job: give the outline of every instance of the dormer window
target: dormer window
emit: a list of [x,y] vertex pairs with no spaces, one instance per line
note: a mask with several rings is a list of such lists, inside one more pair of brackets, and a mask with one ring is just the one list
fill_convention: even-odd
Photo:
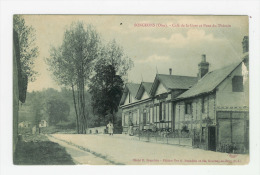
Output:
[[243,76],[234,76],[232,80],[232,91],[235,92],[243,92]]

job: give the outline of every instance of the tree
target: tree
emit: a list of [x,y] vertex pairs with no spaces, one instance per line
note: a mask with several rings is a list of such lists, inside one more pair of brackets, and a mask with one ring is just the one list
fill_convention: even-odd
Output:
[[96,75],[91,79],[90,92],[92,95],[92,106],[94,110],[94,111],[99,117],[99,121],[103,119],[104,122],[107,122],[109,120],[114,121],[115,112],[117,112],[119,102],[122,94],[123,88],[123,81],[120,76],[116,74],[115,68],[111,65],[100,65],[95,67]]
[[40,120],[41,122],[42,116],[42,112],[44,108],[43,105],[44,107],[44,99],[43,101],[44,97],[43,94],[41,92],[37,92],[33,91],[34,92],[29,93],[28,97],[27,102],[26,102],[29,107],[30,105],[30,111],[32,111],[32,115],[33,119],[32,122],[34,126],[35,124],[37,129],[39,125]]
[[67,119],[69,115],[70,110],[70,106],[63,100],[55,96],[52,96],[46,103],[46,109],[47,113],[49,116],[49,121],[50,125],[54,125],[58,123],[59,122],[63,121],[67,121]]
[[18,33],[19,47],[20,57],[22,74],[27,75],[29,81],[34,81],[36,78],[37,73],[34,69],[33,71],[34,65],[35,59],[36,59],[39,53],[38,48],[35,43],[36,39],[35,30],[32,26],[27,26],[24,19],[21,15],[14,15],[13,20],[13,26],[14,30]]
[[71,24],[70,28],[65,30],[62,45],[58,47],[51,47],[50,52],[50,57],[45,60],[49,66],[51,72],[52,71],[54,79],[61,85],[72,88],[72,90],[74,105],[76,115],[77,133],[86,133],[87,121],[87,117],[88,113],[86,110],[85,87],[93,68],[94,60],[98,57],[100,40],[99,36],[95,29],[92,25],[87,25],[87,27],[81,22]]
[[125,54],[123,48],[118,45],[115,40],[112,40],[106,45],[102,47],[101,52],[99,59],[99,63],[98,61],[97,64],[102,64],[109,65],[113,66],[115,70],[117,75],[120,75],[125,82],[127,81],[127,76],[128,72],[134,65],[133,61]]
[[105,123],[101,123],[102,120],[106,122],[110,119],[114,124],[115,120],[115,112],[117,112],[119,103],[123,90],[124,80],[127,81],[127,72],[132,68],[133,64],[132,60],[125,55],[123,49],[119,46],[117,44],[115,40],[113,40],[106,45],[102,47],[100,54],[99,59],[96,63],[94,68],[95,74],[91,79],[91,82],[89,86],[89,91],[92,96],[92,105],[94,113],[98,115],[97,119],[98,123],[103,125]]

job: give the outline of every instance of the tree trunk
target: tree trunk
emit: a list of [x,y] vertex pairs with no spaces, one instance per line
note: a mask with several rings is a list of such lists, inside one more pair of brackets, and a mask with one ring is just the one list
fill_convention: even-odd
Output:
[[73,98],[75,111],[76,115],[76,124],[77,132],[79,135],[79,122],[77,108],[76,102],[74,89],[74,85],[72,85]]

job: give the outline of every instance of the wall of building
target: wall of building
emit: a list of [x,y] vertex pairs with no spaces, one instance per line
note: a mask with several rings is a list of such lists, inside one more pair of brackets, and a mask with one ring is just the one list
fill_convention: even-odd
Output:
[[[123,133],[124,133],[128,132],[128,128],[130,124],[129,122],[130,118],[132,118],[132,122],[134,126],[135,130],[137,128],[142,130],[143,129],[148,129],[152,128],[152,125],[155,125],[158,130],[163,129],[167,128],[167,129],[172,127],[172,109],[171,94],[168,94],[167,97],[163,98],[164,99],[159,99],[156,97],[147,101],[146,99],[144,102],[139,101],[139,102],[128,107],[123,107],[122,118]],[[163,106],[162,111],[162,120],[161,121],[159,116],[160,114],[160,104],[161,102]]]
[[151,100],[150,100],[142,102],[140,100],[139,103],[131,105],[131,106],[126,107],[122,107],[122,119],[123,133],[127,133],[130,125],[133,124],[134,128],[135,129],[136,129],[140,127],[139,125],[141,118],[140,120],[140,116],[141,110],[142,112],[144,108],[147,108],[147,106],[150,106],[152,102]]
[[156,90],[155,95],[155,96],[161,94],[168,92],[166,91],[168,90],[164,87],[162,83],[159,83],[159,84]]
[[[237,107],[243,108],[244,107],[248,107],[249,105],[249,86],[248,71],[246,67],[243,62],[236,70],[234,70],[232,74],[223,81],[218,87],[216,93],[216,105],[218,109],[223,109]],[[243,87],[244,91],[242,92],[233,92],[232,89],[232,80],[234,76],[243,76]]]
[[[124,105],[125,105],[136,102],[137,100],[128,92],[125,102],[124,102]],[[130,100],[130,103],[129,103],[129,100]],[[129,99],[129,98],[131,98]]]
[[[175,116],[174,114],[175,119],[174,121],[175,125],[175,129],[180,130],[186,125],[189,130],[198,129],[199,129],[206,126],[206,122],[202,122],[208,118],[212,120],[212,124],[216,123],[215,122],[216,117],[215,100],[215,94],[209,94],[211,95],[201,96],[196,98],[190,99],[185,100],[177,102],[175,106]],[[191,103],[191,113],[186,115],[185,110],[185,104],[187,103]],[[203,109],[203,105],[204,107],[204,112]],[[204,103],[203,101],[204,98]]]

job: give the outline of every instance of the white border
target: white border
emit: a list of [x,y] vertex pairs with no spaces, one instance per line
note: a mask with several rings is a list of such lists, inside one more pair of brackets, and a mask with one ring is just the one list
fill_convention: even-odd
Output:
[[[259,147],[259,123],[260,106],[259,96],[260,56],[259,31],[260,1],[248,1],[244,0],[232,1],[162,1],[105,1],[63,1],[59,0],[55,1],[24,1],[1,1],[0,7],[1,19],[1,35],[0,40],[1,44],[0,57],[0,88],[1,92],[0,115],[0,175],[13,174],[35,174],[39,175],[44,174],[78,174],[145,174],[171,174],[175,173],[182,174],[234,174],[238,175],[243,174],[260,174]],[[212,14],[217,15],[247,15],[251,16],[250,21],[250,31],[249,35],[250,41],[250,133],[251,138],[250,145],[250,161],[249,165],[239,166],[169,166],[74,166],[14,166],[12,163],[12,14],[173,14],[186,15],[191,14],[208,15]]]

